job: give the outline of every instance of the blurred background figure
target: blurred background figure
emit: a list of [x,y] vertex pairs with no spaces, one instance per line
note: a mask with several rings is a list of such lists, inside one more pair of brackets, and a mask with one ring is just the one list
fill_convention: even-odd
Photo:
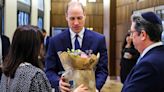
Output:
[[120,69],[121,67],[120,74],[121,82],[124,83],[124,80],[125,82],[127,76],[130,72],[134,65],[135,65],[140,54],[139,53],[134,47],[132,40],[131,36],[130,38],[130,33],[129,31],[125,37],[125,39],[123,45],[122,44],[121,58]]
[[2,63],[3,62],[5,58],[8,53],[10,45],[10,42],[8,37],[4,35],[1,34],[0,37],[0,79],[1,81],[2,69],[1,71]]
[[36,27],[37,31],[38,30],[41,42],[40,52],[38,57],[39,61],[40,63],[41,61],[40,66],[41,64],[41,69],[43,69],[44,71],[45,65],[45,56],[46,54],[44,44],[44,34],[41,32],[43,31],[38,28],[40,27]]
[[49,82],[45,74],[40,68],[41,68],[40,63],[38,60],[38,56],[40,52],[41,44],[40,32],[38,31],[37,27],[28,25],[24,26],[21,26],[17,28],[14,34],[12,41],[11,47],[8,54],[3,63],[2,70],[3,73],[2,76],[0,88],[0,92],[51,92],[51,87]]
[[45,52],[47,52],[49,41],[49,37],[51,36],[47,36],[47,33],[45,29],[43,29],[41,30],[44,37],[44,42]]

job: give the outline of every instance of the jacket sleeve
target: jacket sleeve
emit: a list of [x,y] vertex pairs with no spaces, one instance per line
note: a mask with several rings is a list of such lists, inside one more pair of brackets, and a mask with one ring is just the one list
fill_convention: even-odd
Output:
[[55,49],[55,45],[53,44],[55,44],[53,40],[53,39],[50,38],[49,45],[47,53],[45,62],[45,66],[46,70],[45,69],[46,75],[48,78],[52,87],[54,88],[58,87],[59,83],[59,80],[60,78],[57,73],[58,72],[57,69],[58,71],[57,66],[58,68],[57,61],[58,59],[57,58],[58,56]]
[[101,41],[97,44],[99,44],[98,49],[99,54],[100,52],[100,58],[98,62],[95,74],[96,76],[96,87],[98,90],[102,90],[101,89],[105,83],[106,79],[108,75],[108,71],[107,67],[108,63],[107,51],[106,47],[105,38],[104,36],[99,40]]

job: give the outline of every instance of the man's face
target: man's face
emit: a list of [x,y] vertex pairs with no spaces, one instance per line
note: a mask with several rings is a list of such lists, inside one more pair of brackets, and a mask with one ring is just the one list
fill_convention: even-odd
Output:
[[68,25],[71,29],[73,31],[76,33],[79,33],[81,31],[85,24],[85,19],[86,17],[84,12],[81,6],[70,6],[68,9],[67,13],[66,14],[66,19],[68,23]]
[[142,44],[141,37],[137,31],[136,32],[135,26],[135,22],[132,22],[131,27],[130,33],[132,33],[130,35],[132,39],[134,45],[136,49],[140,52],[142,52]]

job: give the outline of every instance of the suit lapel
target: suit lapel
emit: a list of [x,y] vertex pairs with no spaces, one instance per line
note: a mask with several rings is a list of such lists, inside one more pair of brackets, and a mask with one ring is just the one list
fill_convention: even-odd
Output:
[[91,34],[89,30],[85,29],[84,35],[82,43],[82,47],[81,50],[86,51],[84,50],[89,50],[90,48],[91,43],[92,45],[92,38]]
[[126,84],[127,83],[130,81],[133,74],[135,70],[136,65],[135,65],[130,72],[127,77],[124,83]]
[[62,42],[65,49],[67,50],[67,48],[72,49],[71,39],[69,29],[65,30],[65,31],[63,35],[63,39],[61,40],[64,42]]
[[[92,36],[89,30],[85,29],[84,36],[83,38],[81,50],[83,51],[88,50],[90,49],[92,42]],[[68,28],[67,31],[66,29],[63,35],[63,39],[62,40],[64,48],[68,49],[66,48],[72,49],[72,47],[71,38],[70,33]]]

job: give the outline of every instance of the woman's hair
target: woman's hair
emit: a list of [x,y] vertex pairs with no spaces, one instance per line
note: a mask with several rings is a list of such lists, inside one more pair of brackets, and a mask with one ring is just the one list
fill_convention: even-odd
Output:
[[[128,32],[125,37],[124,40],[123,44],[122,45],[122,49],[123,51],[127,43],[126,39],[129,35],[130,37],[130,32]],[[130,43],[132,44],[130,44],[133,49],[134,47],[133,42]]]
[[41,42],[41,44],[44,44],[44,36],[42,32],[44,30],[46,33],[45,29],[41,29],[37,26],[33,26],[38,30],[38,32]]
[[40,34],[38,28],[36,26],[28,25],[23,25],[25,26],[21,26],[17,28],[13,36],[12,43],[8,54],[7,57],[6,57],[4,62],[2,68],[3,73],[8,77],[14,78],[14,73],[15,75],[16,70],[21,63],[26,62],[27,62],[39,68],[40,68],[38,60],[38,55],[40,50],[41,42]]

